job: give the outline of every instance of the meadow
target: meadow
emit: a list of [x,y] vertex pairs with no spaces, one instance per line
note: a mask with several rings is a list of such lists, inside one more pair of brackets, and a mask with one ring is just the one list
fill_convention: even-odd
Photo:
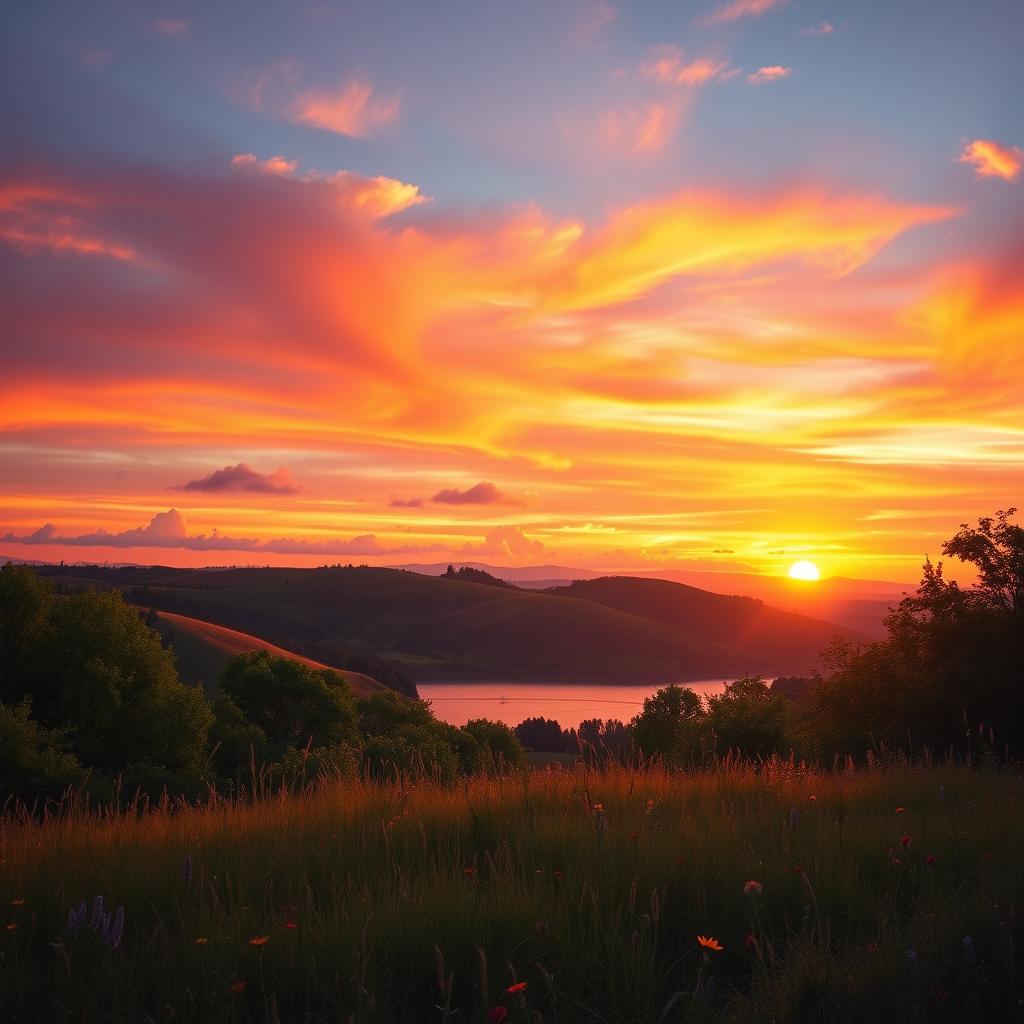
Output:
[[45,814],[7,805],[0,827],[0,1019],[22,1021],[597,1022],[760,1021],[999,1021],[1024,1019],[1020,1000],[1024,871],[1020,777],[1017,771],[906,763],[826,772],[777,760],[727,763],[702,772],[676,773],[656,764],[631,767],[560,766],[444,782],[403,774],[387,781],[325,780],[303,792],[264,790],[232,800],[92,810],[73,801]]

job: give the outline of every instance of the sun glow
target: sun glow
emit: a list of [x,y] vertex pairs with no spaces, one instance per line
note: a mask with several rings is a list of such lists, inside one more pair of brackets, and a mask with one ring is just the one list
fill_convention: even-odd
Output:
[[788,574],[790,578],[805,581],[818,581],[820,578],[820,572],[817,566],[812,562],[805,560],[800,560],[791,566]]

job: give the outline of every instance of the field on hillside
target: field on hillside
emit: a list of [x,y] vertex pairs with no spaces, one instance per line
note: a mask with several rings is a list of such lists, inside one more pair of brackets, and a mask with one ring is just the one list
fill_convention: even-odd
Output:
[[666,1022],[689,1021],[1005,1021],[1021,1019],[1023,877],[1021,780],[1015,772],[912,767],[825,774],[774,761],[759,769],[741,764],[691,776],[652,770],[561,768],[472,780],[447,788],[421,778],[377,784],[338,780],[303,795],[266,794],[253,801],[91,815],[76,810],[36,820],[8,810],[0,826],[0,890],[5,914],[0,940],[0,1019],[24,1021],[467,1021]]

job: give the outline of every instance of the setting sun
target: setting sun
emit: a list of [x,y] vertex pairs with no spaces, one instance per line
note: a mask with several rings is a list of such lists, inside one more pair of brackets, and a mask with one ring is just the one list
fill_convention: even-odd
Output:
[[790,578],[805,581],[818,581],[820,578],[820,572],[818,568],[814,563],[807,560],[800,560],[791,566],[788,574]]

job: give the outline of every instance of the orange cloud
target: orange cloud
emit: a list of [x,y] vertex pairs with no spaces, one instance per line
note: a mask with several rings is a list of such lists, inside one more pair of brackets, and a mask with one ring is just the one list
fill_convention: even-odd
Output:
[[775,65],[762,67],[755,72],[747,76],[747,81],[752,84],[759,85],[789,77],[793,74],[793,67]]
[[349,205],[356,209],[364,211],[371,217],[382,218],[429,201],[429,197],[420,192],[418,186],[383,176],[365,178],[348,171],[340,171],[326,177],[327,182],[332,185]]
[[300,93],[291,108],[292,115],[298,122],[350,137],[363,137],[373,130],[394,120],[398,115],[400,104],[398,97],[376,98],[373,87],[365,81],[351,80],[340,91],[332,92],[313,90]]
[[787,0],[734,0],[717,8],[709,15],[702,19],[699,23],[705,26],[712,26],[736,21],[746,17],[759,17],[767,12],[784,6]]
[[992,140],[977,139],[966,145],[957,161],[973,166],[976,178],[997,177],[1007,181],[1016,181],[1024,164],[1024,151],[1020,147],[1006,146]]
[[688,63],[684,62],[683,52],[677,47],[669,45],[653,48],[649,55],[649,59],[640,65],[640,73],[643,77],[666,84],[688,86],[698,86],[719,78],[728,68],[729,61],[719,61],[708,57],[696,58]]

